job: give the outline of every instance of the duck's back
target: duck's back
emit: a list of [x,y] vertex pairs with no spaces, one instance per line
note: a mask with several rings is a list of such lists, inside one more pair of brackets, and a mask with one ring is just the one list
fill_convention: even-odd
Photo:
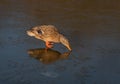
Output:
[[45,26],[40,26],[40,28],[42,32],[42,36],[44,39],[46,41],[59,42],[59,36],[60,36],[58,31],[57,28],[51,25],[43,25]]

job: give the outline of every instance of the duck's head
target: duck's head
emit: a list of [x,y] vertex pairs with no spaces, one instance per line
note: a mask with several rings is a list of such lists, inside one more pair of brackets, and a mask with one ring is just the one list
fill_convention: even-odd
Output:
[[35,36],[41,34],[41,29],[40,29],[36,27],[33,28],[29,30],[27,30],[27,34],[30,36]]
[[27,33],[29,36],[42,35],[48,35],[53,34],[59,31],[54,27],[56,26],[50,25],[41,25],[43,26],[38,26],[34,27],[31,29],[27,31]]

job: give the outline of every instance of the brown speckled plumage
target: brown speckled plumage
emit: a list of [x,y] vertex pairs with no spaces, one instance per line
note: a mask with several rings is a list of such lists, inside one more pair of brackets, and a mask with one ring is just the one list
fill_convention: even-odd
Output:
[[31,29],[27,31],[27,33],[29,36],[33,36],[38,39],[42,40],[46,42],[60,43],[61,43],[65,46],[71,51],[72,50],[68,41],[63,35],[59,33],[56,27],[52,25],[41,25],[43,26],[38,26],[34,27]]

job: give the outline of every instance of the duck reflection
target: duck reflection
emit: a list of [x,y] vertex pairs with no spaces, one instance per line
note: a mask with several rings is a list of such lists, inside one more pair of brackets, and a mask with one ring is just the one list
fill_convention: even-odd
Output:
[[38,49],[30,49],[28,50],[28,54],[32,57],[33,57],[39,60],[43,63],[45,64],[49,64],[61,59],[67,59],[70,54],[70,50],[69,52],[65,52],[61,54],[60,52],[50,49],[47,50],[47,52],[45,48],[40,48]]

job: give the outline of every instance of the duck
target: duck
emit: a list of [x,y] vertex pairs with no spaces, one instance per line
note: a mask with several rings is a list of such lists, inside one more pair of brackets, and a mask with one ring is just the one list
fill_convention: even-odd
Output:
[[53,25],[39,25],[41,26],[36,26],[28,30],[27,31],[27,35],[32,37],[36,37],[34,38],[44,41],[46,46],[46,49],[49,49],[53,47],[54,43],[60,43],[64,45],[69,51],[72,51],[72,49],[68,40],[63,34],[59,33],[58,29]]

